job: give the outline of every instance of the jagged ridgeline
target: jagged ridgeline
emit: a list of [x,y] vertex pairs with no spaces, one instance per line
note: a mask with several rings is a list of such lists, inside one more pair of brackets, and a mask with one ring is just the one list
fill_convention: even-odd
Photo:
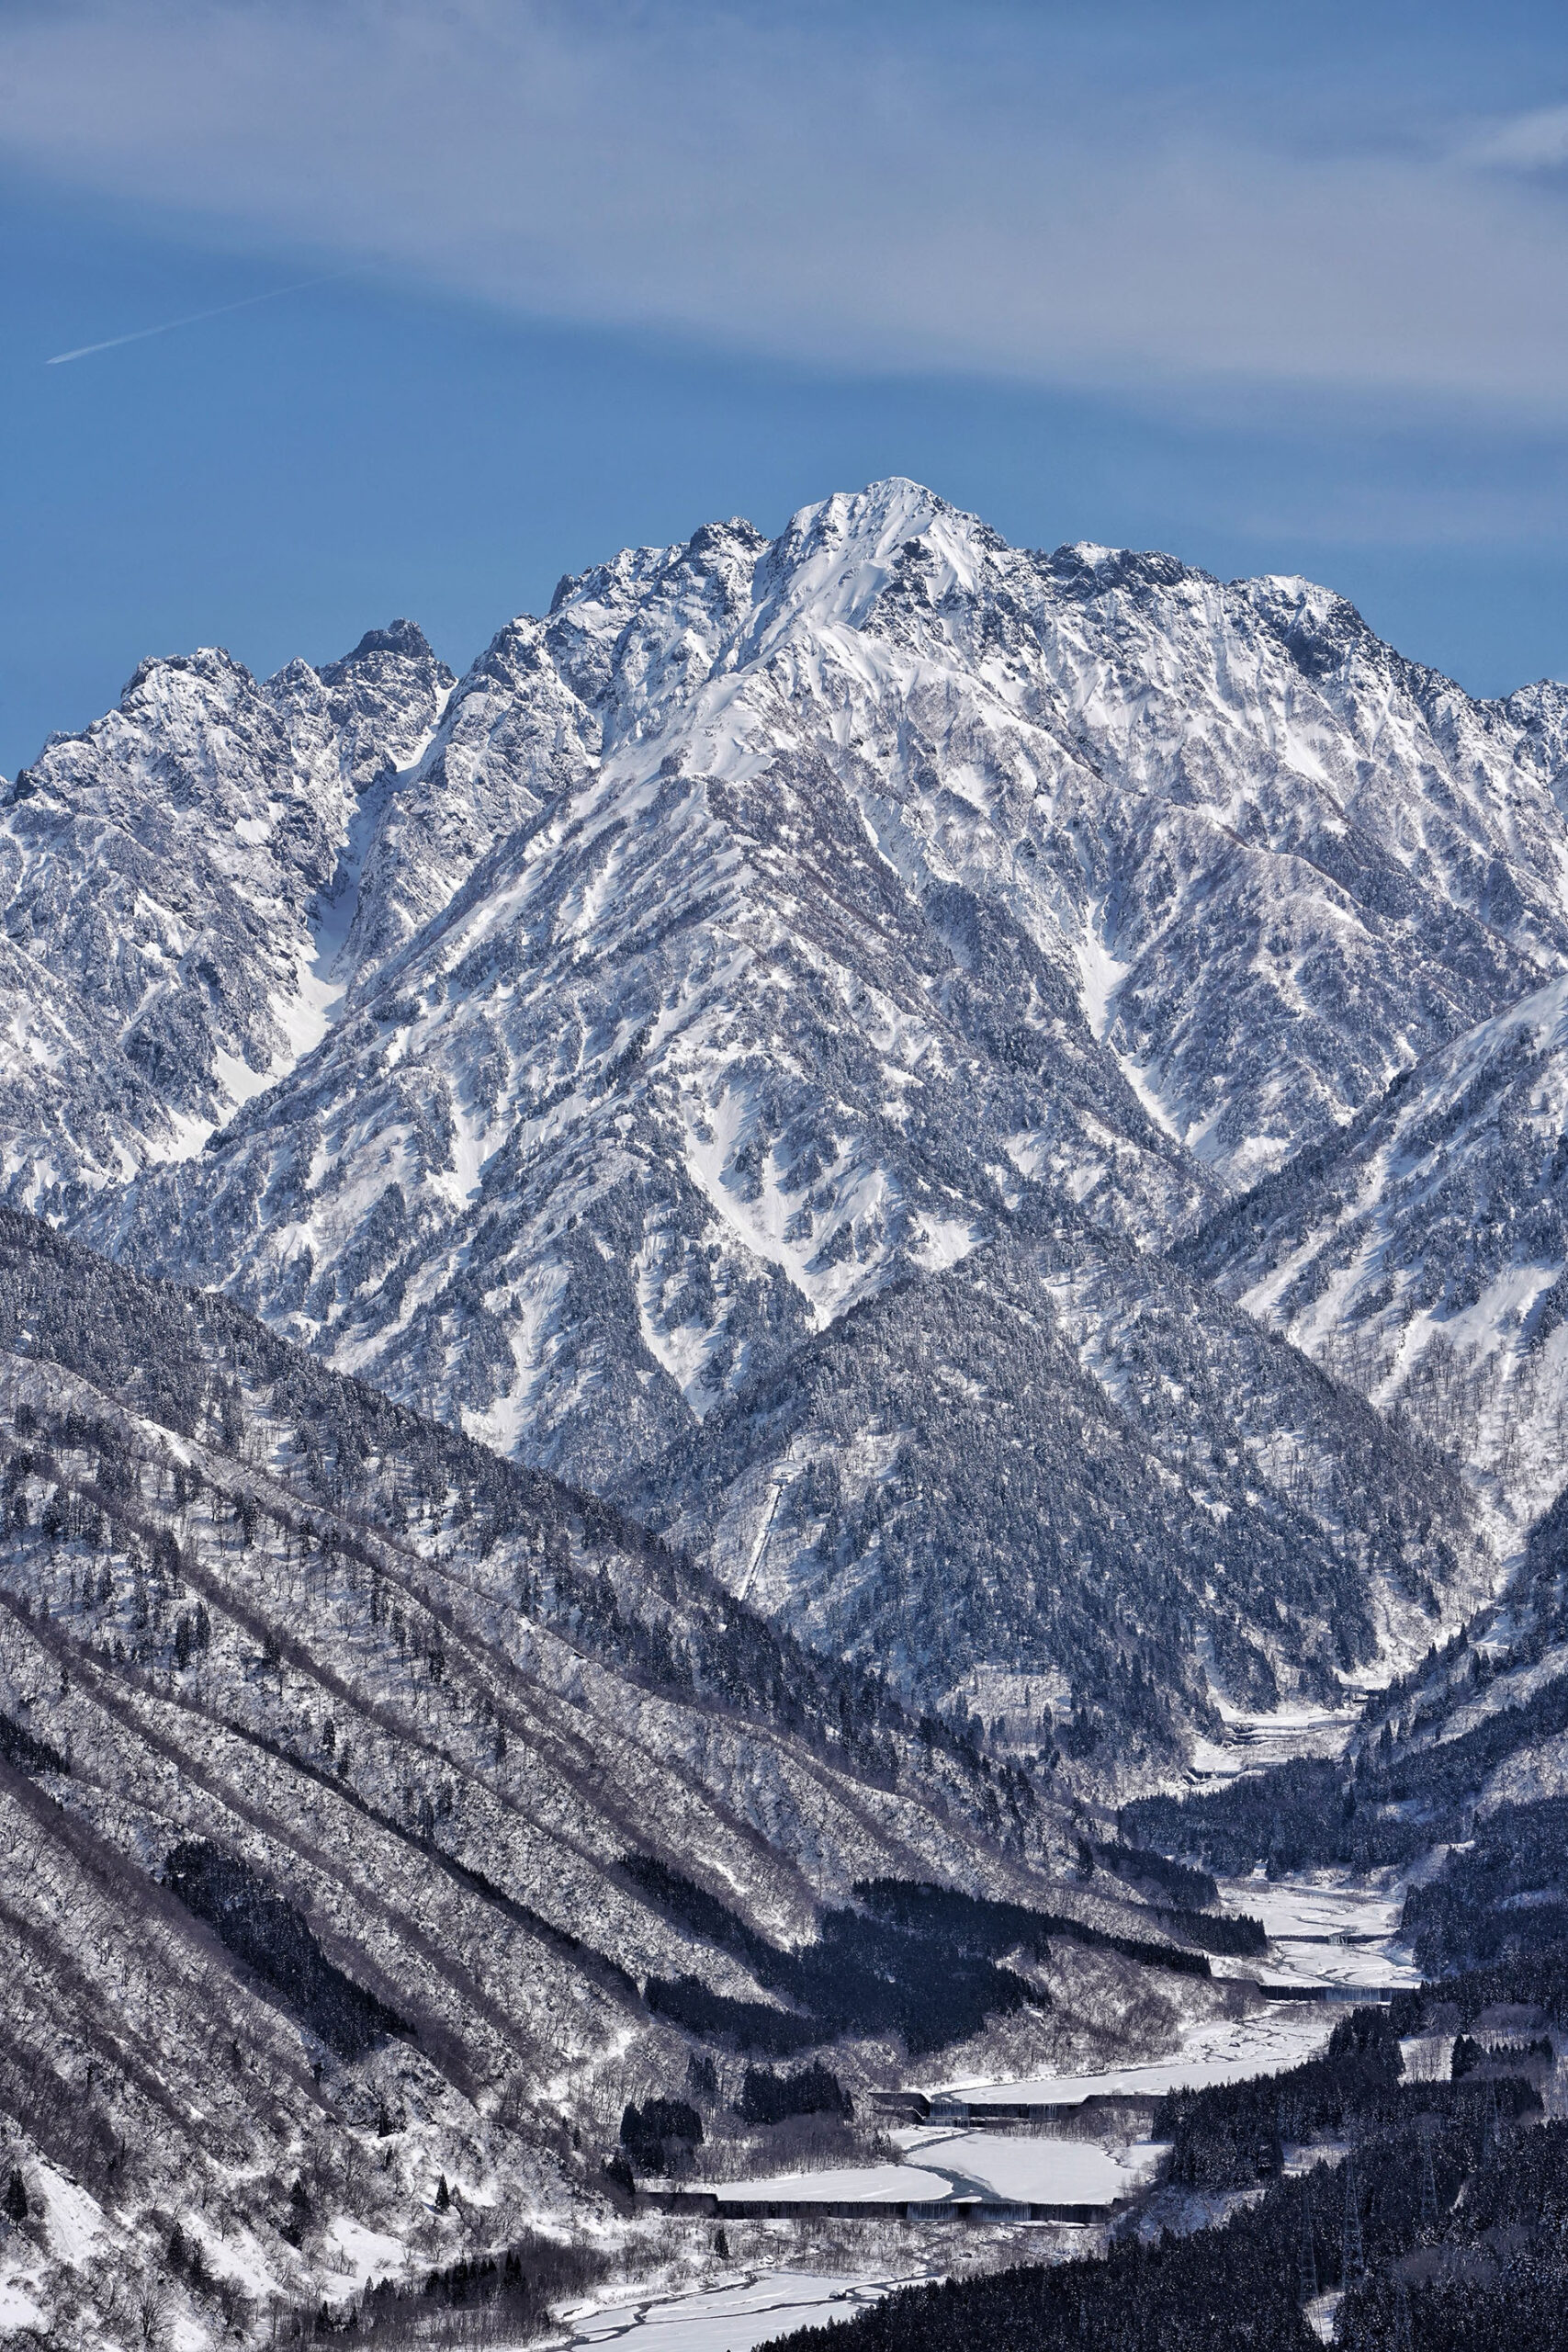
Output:
[[224,1298],[144,1281],[8,1210],[0,1219],[0,1921],[20,1962],[0,1977],[0,2111],[27,2177],[72,2176],[94,2206],[105,2282],[159,2266],[170,2212],[209,2213],[285,2301],[316,2295],[338,2222],[389,2230],[448,2267],[454,2194],[484,2200],[491,2249],[616,2193],[601,2170],[627,2106],[686,2094],[739,2101],[747,2065],[784,2051],[852,2086],[1004,2028],[1037,2056],[1080,2030],[1107,2034],[1177,1981],[1203,1985],[1208,1965],[1179,1914],[1042,1874],[1067,1826],[1033,1785],[935,1721],[915,1724],[876,1679],[805,1654],[681,1556],[603,1504],[427,1421],[294,1349]]
[[[1542,1340],[1517,1395],[1541,1483],[1560,1456],[1562,1221],[1549,1206],[1563,1092],[1551,1004],[1538,1001],[1520,1061],[1517,1009],[1562,983],[1568,691],[1551,684],[1485,704],[1383,646],[1344,601],[1299,579],[1223,582],[1166,557],[1089,547],[1021,550],[914,482],[894,479],[804,508],[773,540],[735,519],[566,580],[547,616],[512,619],[457,681],[410,623],[371,632],[344,661],[256,679],[217,650],[141,665],[113,713],[46,746],[0,803],[0,1004],[17,1048],[0,1072],[4,1196],[146,1272],[225,1287],[297,1344],[510,1454],[649,1514],[801,1640],[888,1669],[917,1707],[977,1710],[1022,1755],[1072,1746],[1086,1780],[1167,1771],[1225,1700],[1323,1699],[1389,1646],[1417,1651],[1489,1584],[1493,1565],[1449,1468],[1356,1400],[1438,1298],[1485,1308],[1474,1329]],[[1214,1215],[1298,1152],[1354,1131],[1413,1057],[1468,1073],[1473,1044],[1500,1079],[1463,1116],[1496,1138],[1452,1196],[1442,1263],[1379,1305],[1382,1257],[1366,1252],[1348,1319],[1339,1259],[1367,1238],[1359,1212],[1291,1282],[1266,1231],[1258,1265],[1213,1260]],[[1337,1376],[1317,1380],[1163,1254],[1204,1229],[1201,1262]],[[1431,1385],[1458,1397],[1476,1374],[1422,1343]],[[1036,1263],[1039,1234],[1069,1227],[1079,1262]],[[1542,1292],[1520,1320],[1516,1238]],[[1427,1418],[1439,1448],[1474,1414]],[[1410,1140],[1444,1149],[1448,1108]],[[1468,1241],[1481,1200],[1512,1206]]]

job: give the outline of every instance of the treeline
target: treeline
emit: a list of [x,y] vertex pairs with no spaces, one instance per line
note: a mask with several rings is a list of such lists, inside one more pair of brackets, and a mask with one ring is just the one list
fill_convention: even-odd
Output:
[[[1248,2188],[1282,2171],[1284,2147],[1314,2141],[1408,2132],[1416,2116],[1436,2120],[1433,2145],[1446,2145],[1455,2194],[1495,2115],[1510,2120],[1540,2110],[1540,2097],[1522,2075],[1506,2075],[1474,2083],[1404,2083],[1399,2034],[1385,2007],[1359,2008],[1337,2024],[1325,2054],[1282,2073],[1168,2095],[1157,2106],[1150,2137],[1171,2143],[1168,2179],[1178,2184],[1213,2189]],[[1392,2173],[1383,2193],[1393,2194],[1398,2184]],[[1419,2165],[1405,2185],[1418,2186]]]
[[0,1758],[16,1770],[36,1776],[46,1772],[69,1773],[69,1759],[49,1741],[36,1735],[4,1713],[0,1713]]
[[770,2068],[747,2067],[737,2109],[741,2120],[753,2124],[771,2126],[799,2116],[824,2116],[846,2122],[853,2120],[852,2099],[834,2074],[819,2062],[782,2077]]
[[1468,1849],[1449,1853],[1439,1874],[1407,1894],[1402,1925],[1425,1975],[1493,1966],[1526,1952],[1568,1945],[1568,1799],[1557,1797],[1528,1804],[1506,1804],[1473,1824]]
[[968,1943],[943,1939],[939,1958],[928,1926],[923,1933],[844,1907],[824,1913],[814,1942],[794,1952],[776,1948],[706,1891],[649,1856],[629,1856],[621,1864],[629,1880],[686,1931],[735,1954],[764,1987],[792,2006],[786,2009],[717,1995],[693,1975],[648,1981],[648,2005],[697,2036],[780,2058],[845,2034],[899,2035],[910,2055],[931,2051],[980,2030],[988,2016],[1046,2004],[1047,1996]]
[[1140,1888],[1153,1890],[1168,1903],[1184,1909],[1210,1909],[1218,1904],[1218,1891],[1213,1875],[1148,1849],[1132,1848],[1116,1841],[1097,1842],[1081,1840],[1080,1857],[1088,1866],[1096,1866]]
[[784,2336],[773,2352],[1036,2352],[1059,2346],[1092,2347],[1092,2352],[1224,2352],[1245,2346],[1251,2352],[1322,2352],[1302,2316],[1298,2289],[1299,2197],[1279,2188],[1228,2225],[1146,2246],[1133,2238],[1115,2243],[1105,2260],[1025,2266],[977,2278],[896,2291],[852,2320]]
[[1542,1950],[1517,1950],[1491,1965],[1464,1971],[1409,1991],[1397,1992],[1388,2008],[1391,2030],[1402,2037],[1436,2030],[1439,2022],[1450,2029],[1456,2020],[1462,2030],[1474,2026],[1484,2012],[1495,2007],[1521,2007],[1556,2017],[1568,2016],[1568,1944],[1557,1944]]
[[[979,1898],[929,1883],[884,1878],[855,1883],[854,1893],[875,1915],[893,1921],[910,1934],[940,1937],[957,1949],[996,1957],[1018,1948],[1044,1962],[1049,1956],[1050,1939],[1054,1937],[1116,1953],[1137,1963],[1190,1974],[1209,1975],[1208,1961],[1176,1947],[1101,1929],[1073,1917],[1005,1901]],[[1178,1917],[1208,1931],[1215,1923],[1198,1920],[1196,1915],[1161,1913],[1163,1920]]]
[[186,1841],[170,1852],[163,1883],[330,2049],[345,2061],[356,2059],[393,2036],[406,2035],[411,2030],[394,2009],[328,1961],[301,1915],[245,1862],[205,1841]]
[[367,2286],[358,2298],[336,2306],[324,2301],[314,2309],[279,2316],[274,2340],[369,2337],[378,2344],[476,2347],[487,2345],[515,2345],[549,2332],[553,2305],[597,2286],[609,2268],[606,2257],[595,2250],[534,2235],[494,2254],[469,2257],[429,2270],[422,2283],[400,2286],[389,2280]]
[[1210,1792],[1188,1796],[1160,1795],[1139,1799],[1121,1808],[1122,1830],[1227,1877],[1245,1875],[1261,1860],[1271,1878],[1313,1867],[1337,1865],[1363,1871],[1409,1862],[1431,1842],[1432,1831],[1407,1820],[1380,1816],[1340,1761],[1295,1758]]
[[640,2107],[634,2102],[625,2107],[618,2137],[625,2158],[625,2171],[607,2170],[627,2188],[632,2186],[633,2171],[649,2176],[677,2172],[688,2166],[694,2151],[704,2140],[704,2128],[698,2110],[687,2100],[655,2098]]
[[1358,1788],[1364,1784],[1365,1801],[1392,1804],[1418,1803],[1429,1813],[1439,1812],[1449,1819],[1501,1761],[1517,1750],[1556,1736],[1568,1728],[1568,1677],[1565,1673],[1548,1682],[1526,1701],[1500,1708],[1462,1736],[1417,1748],[1393,1740],[1388,1724],[1375,1745],[1363,1751],[1358,1768]]
[[[1143,1835],[1162,1839],[1228,1873],[1241,1874],[1262,1858],[1271,1876],[1334,1862],[1360,1869],[1409,1862],[1441,1837],[1464,1842],[1445,1856],[1439,1871],[1406,1894],[1402,1928],[1426,1976],[1492,1967],[1568,1944],[1568,1797],[1503,1805],[1474,1819],[1473,1791],[1490,1767],[1517,1743],[1543,1737],[1568,1699],[1567,1678],[1548,1685],[1529,1705],[1507,1709],[1462,1738],[1400,1759],[1396,1769],[1354,1773],[1326,1760],[1297,1759],[1202,1797],[1143,1799],[1122,1810]],[[1419,1816],[1378,1808],[1407,1804],[1424,1788],[1428,1795]],[[1205,1940],[1201,1924],[1171,1922],[1174,1930]]]
[[697,1978],[649,1979],[645,1992],[649,2007],[697,2036],[779,2057],[845,2036],[897,2036],[910,2056],[930,2052],[980,2031],[989,2018],[1048,2005],[1049,1995],[986,1959],[953,1949],[929,1936],[909,1935],[855,1911],[835,1909],[823,1915],[817,1940],[798,1952],[774,1952],[756,1972],[769,1988],[795,2005],[788,2010],[717,1996]]

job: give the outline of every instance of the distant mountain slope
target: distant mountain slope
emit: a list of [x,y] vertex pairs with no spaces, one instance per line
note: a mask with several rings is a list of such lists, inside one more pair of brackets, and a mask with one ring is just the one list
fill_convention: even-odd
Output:
[[1340,1758],[1297,1759],[1210,1792],[1145,1796],[1122,1809],[1121,1827],[1141,1845],[1228,1875],[1247,1875],[1261,1861],[1270,1876],[1330,1868],[1408,1873],[1402,1928],[1418,1966],[1430,1977],[1480,1969],[1473,2007],[1511,2001],[1560,2003],[1568,1994],[1568,1579],[1564,1576],[1563,1507],[1560,1502],[1532,1529],[1516,1589],[1369,1700]]
[[1402,1408],[1441,1445],[1491,1476],[1506,1509],[1523,1522],[1558,1494],[1568,1461],[1568,985],[1557,982],[1425,1059],[1344,1135],[1303,1155],[1220,1216],[1178,1253],[1185,1263],[1382,1405]]
[[1472,1533],[1470,1503],[1448,1463],[1395,1434],[1357,1396],[1156,1261],[1080,1235],[1031,1247],[996,1244],[956,1269],[884,1290],[725,1402],[689,1440],[622,1483],[634,1504],[711,1558],[733,1587],[828,1653],[874,1660],[916,1690],[958,1688],[1020,1746],[1066,1744],[1145,1764],[1177,1752],[1194,1727],[1219,1733],[1213,1696],[1265,1712],[1297,1694],[1320,1702],[1388,1646],[1419,1653],[1440,1605],[1485,1589],[1491,1562]]
[[79,737],[55,737],[10,788],[0,812],[0,1001],[6,1015],[0,1056],[0,1170],[11,1202],[70,1216],[94,1189],[122,1182],[144,1163],[183,1157],[321,1035],[337,989],[316,956],[334,896],[353,884],[344,861],[358,797],[414,756],[434,726],[451,680],[413,627],[369,634],[352,656],[318,673],[297,662],[262,686],[221,650],[141,664],[116,710]]

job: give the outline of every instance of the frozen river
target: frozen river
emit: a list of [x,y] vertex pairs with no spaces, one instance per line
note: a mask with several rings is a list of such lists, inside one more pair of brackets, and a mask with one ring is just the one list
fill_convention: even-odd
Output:
[[981,2111],[988,2101],[1009,2105],[1075,2107],[1100,2096],[1159,2098],[1173,2090],[1193,2089],[1283,2070],[1316,2054],[1325,2045],[1339,2011],[1319,2002],[1272,2004],[1248,2018],[1205,2020],[1187,2027],[1177,2050],[1156,2060],[1092,2073],[1044,2075],[998,2082],[948,2082],[940,2092],[967,2103],[973,2112]]
[[[919,2200],[931,2204],[978,2193],[988,2201],[1110,2205],[1135,2195],[1152,2181],[1162,2151],[1145,2142],[1109,2146],[1047,2132],[1005,2132],[936,2125],[911,2125],[894,2133],[899,2162],[723,2184],[726,2199]],[[940,2273],[911,2270],[838,2278],[799,2268],[748,2273],[705,2290],[583,2311],[566,2322],[574,2346],[626,2345],[628,2352],[747,2352],[796,2328],[847,2319],[894,2289]],[[1344,2008],[1326,2001],[1270,2003],[1247,2018],[1202,2020],[1187,2028],[1177,2049],[1155,2060],[1098,2073],[929,2085],[982,2112],[987,2102],[1068,2107],[1108,2095],[1147,2096],[1283,2071],[1320,2052]],[[1260,1916],[1272,1941],[1264,1972],[1269,1979],[1348,1987],[1416,1981],[1396,1933],[1404,1889],[1391,1882],[1357,1885],[1340,1875],[1318,1874],[1290,1882],[1235,1881],[1221,1889],[1224,1907]]]
[[1393,1873],[1381,1873],[1371,1882],[1357,1881],[1343,1871],[1321,1871],[1274,1883],[1259,1877],[1220,1883],[1221,1903],[1228,1913],[1248,1913],[1260,1919],[1270,1940],[1267,1975],[1275,1983],[1325,1984],[1335,1988],[1415,1985],[1421,1977],[1398,1933],[1406,1883]]
[[917,2284],[940,2274],[930,2270],[911,2270],[882,2276],[849,2278],[784,2269],[743,2275],[704,2290],[591,2310],[566,2321],[574,2346],[626,2346],[626,2352],[746,2352],[795,2328],[849,2319],[898,2286]]

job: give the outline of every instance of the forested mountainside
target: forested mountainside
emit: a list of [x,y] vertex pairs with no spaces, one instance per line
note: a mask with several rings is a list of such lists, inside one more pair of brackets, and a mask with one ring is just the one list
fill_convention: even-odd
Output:
[[1209,1792],[1160,1793],[1123,1806],[1119,1824],[1125,1838],[1190,1865],[1233,1876],[1262,1865],[1269,1876],[1321,1868],[1409,1872],[1403,1932],[1428,1977],[1491,1969],[1496,1981],[1486,2000],[1541,2002],[1547,1982],[1553,2010],[1568,2001],[1568,1563],[1562,1505],[1535,1528],[1512,1590],[1408,1671],[1369,1697],[1341,1756],[1299,1758]]
[[[1159,1253],[1205,1236],[1244,1187],[1370,1113],[1396,1076],[1557,981],[1568,956],[1567,695],[1551,685],[1483,704],[1383,647],[1343,602],[1298,580],[1223,583],[1157,555],[1017,550],[916,484],[893,481],[803,510],[775,541],[736,521],[564,580],[547,616],[513,621],[456,684],[408,623],[371,635],[345,662],[255,683],[222,654],[143,665],[117,712],[78,739],[53,739],[0,809],[13,1067],[0,1094],[9,1197],[144,1271],[220,1287],[323,1359],[503,1452],[657,1517],[813,1643],[883,1658],[912,1702],[1094,1729],[1123,1680],[1145,1760],[1179,1747],[1216,1704],[1255,1705],[1426,1647],[1495,1571],[1442,1461],[1250,1334]],[[953,1396],[986,1433],[908,1508],[908,1461],[936,1447]],[[981,1514],[1006,1546],[956,1533],[1004,1444],[1011,1502]],[[1008,1363],[1007,1438],[997,1430],[984,1356]]]
[[442,2267],[566,2220],[611,2244],[633,2226],[604,2165],[628,2103],[733,2100],[746,2064],[824,2052],[846,2086],[897,2079],[913,2052],[1075,2062],[1173,2024],[1169,1985],[1206,1996],[1208,1963],[1171,1907],[1144,1908],[1122,1882],[1051,1873],[1075,1838],[1051,1795],[938,1722],[909,1719],[877,1679],[804,1653],[693,1566],[604,1507],[331,1373],[220,1296],[147,1283],[14,1211],[0,1213],[0,1917],[12,1957],[0,1982],[0,2127],[24,2193],[49,2203],[51,2261],[33,2281],[64,2342],[130,2342],[147,2297],[165,2324],[317,2304],[404,2258]]
[[1450,1453],[1487,1472],[1523,1520],[1546,1508],[1561,1490],[1568,1452],[1568,1225],[1563,1212],[1568,1159],[1568,990],[1557,981],[1406,1072],[1382,1102],[1335,1137],[1303,1153],[1217,1216],[1179,1253],[1189,1267],[1383,1406],[1397,1406]]
[[1480,1592],[1484,1564],[1461,1481],[1444,1456],[1393,1430],[1356,1395],[1156,1260],[1068,1234],[987,1246],[954,1272],[884,1289],[711,1412],[700,1433],[619,1486],[640,1513],[707,1557],[728,1583],[825,1653],[874,1662],[907,1686],[970,1690],[998,1742],[1168,1770],[1194,1728],[1221,1734],[1213,1689],[1265,1712],[1287,1696],[1331,1702],[1344,1676],[1372,1662],[1391,1640],[1417,1653],[1429,1642],[1440,1599]]

